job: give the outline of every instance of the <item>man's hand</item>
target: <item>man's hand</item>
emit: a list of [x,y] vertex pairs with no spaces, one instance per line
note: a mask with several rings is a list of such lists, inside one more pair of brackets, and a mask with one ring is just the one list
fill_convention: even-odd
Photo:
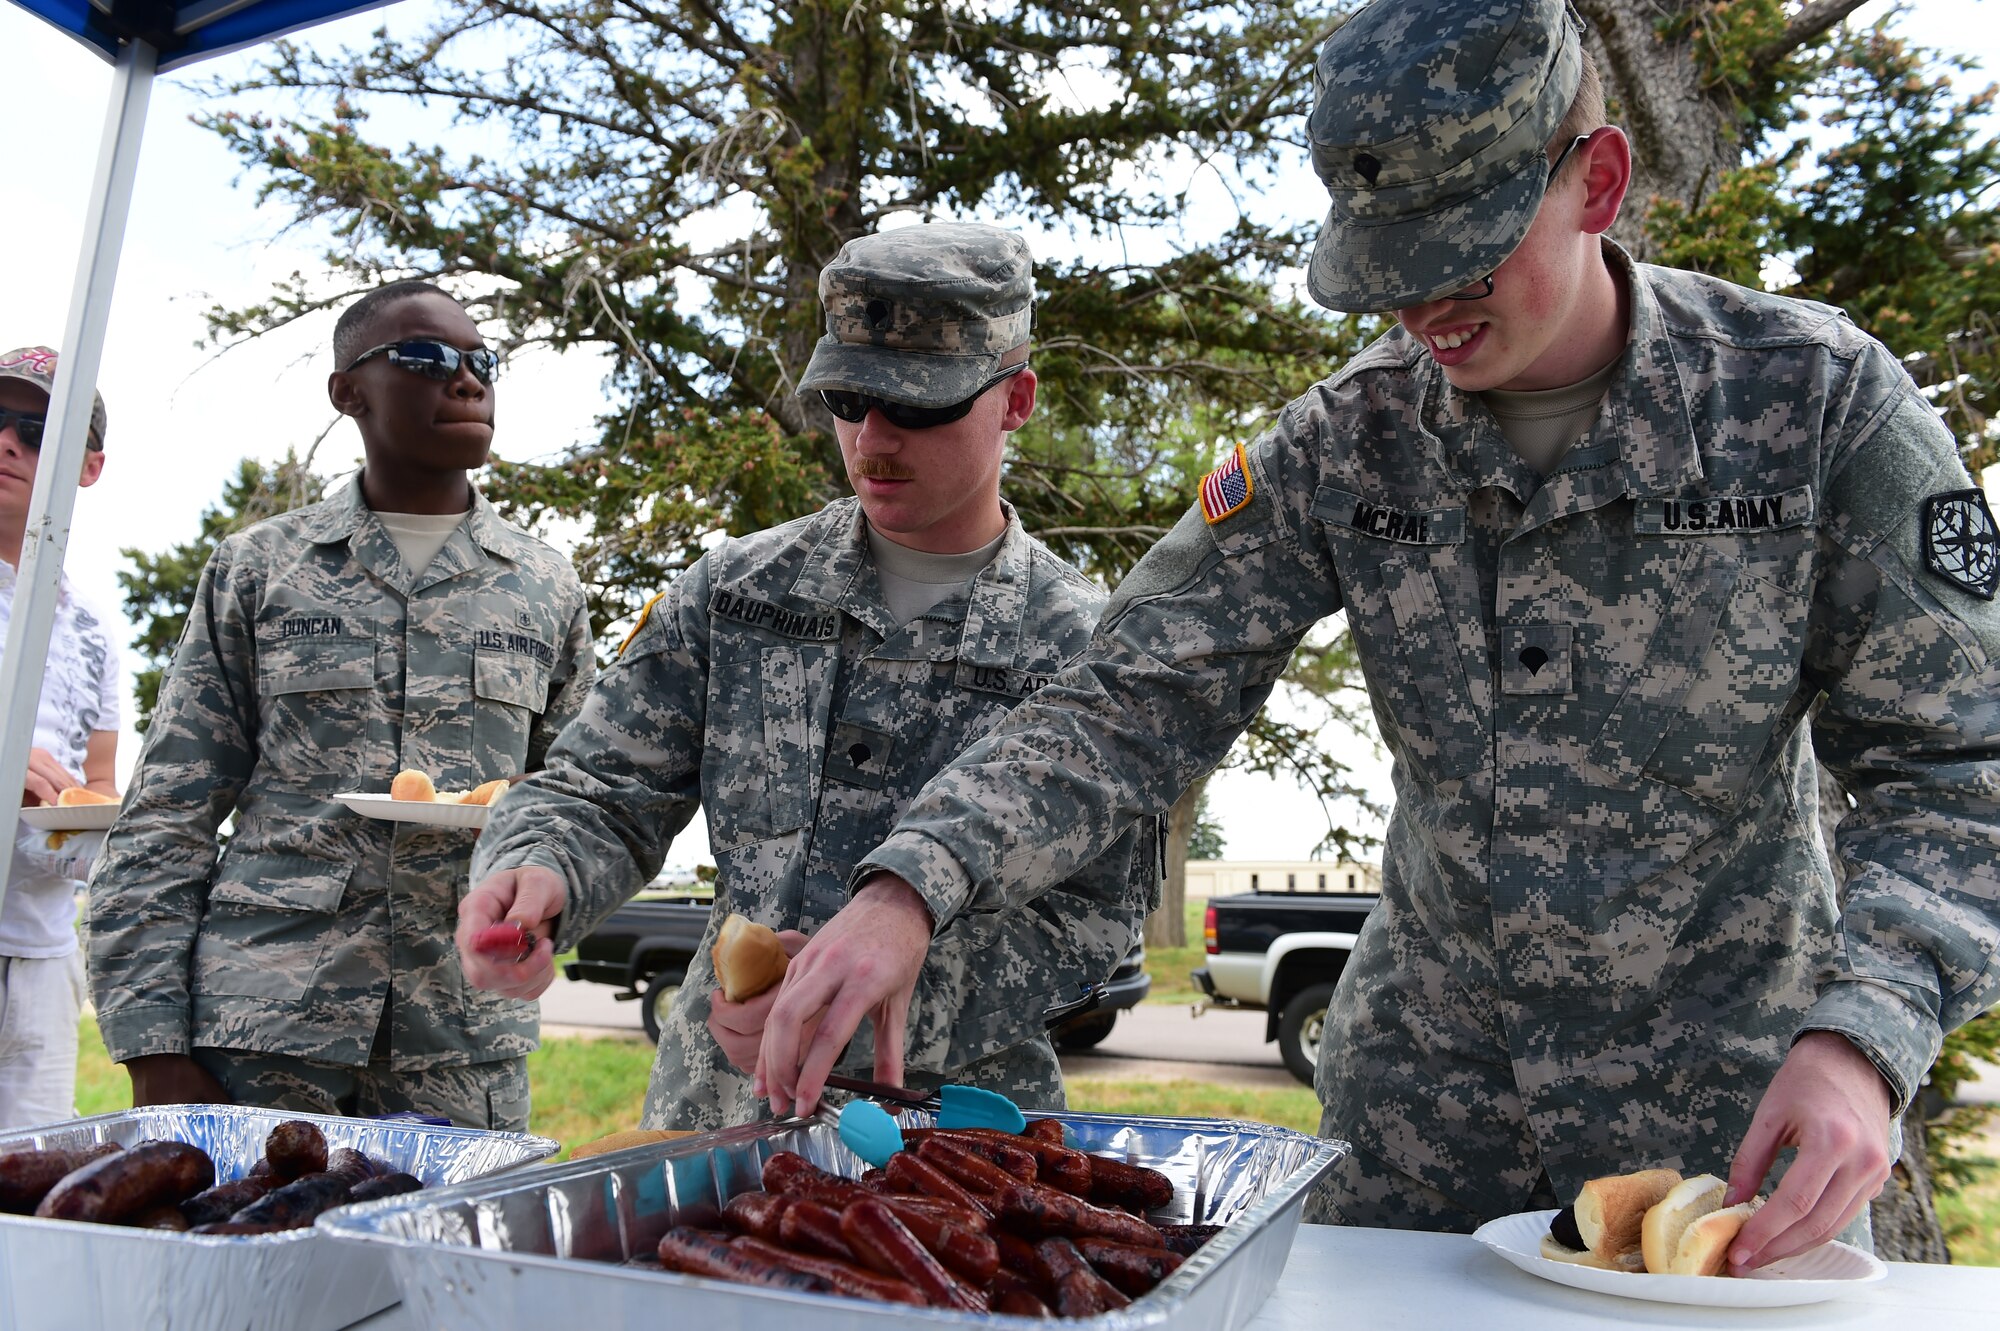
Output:
[[[520,999],[538,998],[555,979],[553,938],[555,923],[567,905],[566,883],[562,875],[545,867],[527,866],[496,872],[475,886],[460,903],[455,940],[465,981],[476,987]],[[480,952],[472,946],[473,936],[483,928],[505,922],[517,923],[535,938],[531,951],[521,960]]]
[[24,803],[31,805],[55,805],[61,791],[83,784],[82,780],[69,772],[45,749],[33,747],[30,753],[24,781]]
[[[765,1025],[782,986],[774,985],[763,993],[739,1003],[728,1002],[719,986],[711,995],[708,1028],[733,1066],[754,1078]],[[796,930],[778,931],[776,936],[788,957],[796,957],[808,941],[806,935]]]
[[932,936],[932,920],[924,900],[904,879],[881,873],[871,878],[794,958],[766,1019],[755,1081],[777,1115],[812,1113],[828,1075],[864,1017],[873,1018],[876,1054],[874,1080],[897,1085],[902,1081],[908,1006]]
[[190,1056],[183,1054],[162,1054],[134,1058],[124,1064],[131,1081],[134,1107],[171,1104],[229,1104],[234,1099],[225,1088]]
[[1731,1170],[1726,1206],[1752,1198],[1784,1145],[1798,1148],[1794,1161],[1770,1199],[1745,1223],[1729,1252],[1731,1267],[1742,1271],[1810,1249],[1838,1234],[1880,1190],[1889,1177],[1890,1088],[1868,1058],[1842,1035],[1814,1030],[1797,1040],[1761,1101]]

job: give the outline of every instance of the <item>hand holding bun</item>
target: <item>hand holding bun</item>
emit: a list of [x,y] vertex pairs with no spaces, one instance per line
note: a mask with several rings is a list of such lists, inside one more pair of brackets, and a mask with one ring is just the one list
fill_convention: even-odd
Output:
[[67,807],[90,805],[114,804],[120,802],[118,797],[99,793],[82,786],[72,786],[59,792],[57,800],[58,806]]
[[712,950],[715,973],[724,998],[733,1003],[742,1002],[766,991],[778,983],[786,973],[788,958],[775,932],[733,912],[724,921]]
[[435,802],[437,794],[432,778],[425,772],[414,769],[407,769],[398,773],[392,781],[389,792],[391,799],[414,802]]

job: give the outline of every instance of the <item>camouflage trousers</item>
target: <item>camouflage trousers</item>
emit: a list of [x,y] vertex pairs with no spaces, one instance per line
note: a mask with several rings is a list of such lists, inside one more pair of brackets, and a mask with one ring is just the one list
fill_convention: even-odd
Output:
[[[640,1122],[641,1127],[707,1130],[769,1118],[769,1104],[752,1096],[750,1078],[730,1065],[704,1027],[680,1040],[672,1024],[662,1035]],[[1061,1110],[1066,1107],[1060,1064],[1047,1037],[1039,1037],[991,1054],[942,1075],[910,1069],[903,1080],[910,1089],[928,1092],[947,1082],[976,1086],[1003,1094],[1025,1109]],[[837,1105],[851,1097],[839,1092],[828,1092],[825,1103]],[[870,1069],[842,1068],[852,1075],[870,1077]]]
[[449,1118],[456,1126],[515,1132],[528,1130],[530,1093],[525,1057],[398,1072],[381,1056],[360,1067],[335,1065],[303,1058],[200,1047],[191,1052],[196,1062],[227,1089],[235,1103],[302,1112],[348,1116],[372,1116],[406,1111]]

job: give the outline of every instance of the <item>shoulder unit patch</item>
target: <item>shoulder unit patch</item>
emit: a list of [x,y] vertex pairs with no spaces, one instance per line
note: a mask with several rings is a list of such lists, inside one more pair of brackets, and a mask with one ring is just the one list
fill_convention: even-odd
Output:
[[1982,491],[1976,488],[1936,494],[1925,500],[1923,512],[1923,556],[1930,571],[1976,596],[1991,601],[2000,589],[2000,529]]
[[1200,504],[1205,521],[1211,525],[1219,522],[1243,508],[1249,503],[1252,493],[1252,480],[1242,445],[1238,442],[1220,466],[1206,476],[1200,485]]

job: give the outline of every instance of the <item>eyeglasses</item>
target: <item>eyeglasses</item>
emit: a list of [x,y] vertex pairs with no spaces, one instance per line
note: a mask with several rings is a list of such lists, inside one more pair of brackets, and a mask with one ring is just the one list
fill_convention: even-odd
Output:
[[[1492,294],[1494,289],[1494,277],[1489,274],[1478,279],[1460,291],[1449,294],[1446,299],[1458,301],[1467,301],[1484,299]],[[1594,132],[1573,137],[1570,142],[1554,160],[1549,169],[1547,182],[1552,184],[1568,157],[1578,147],[1594,137]]]
[[1024,361],[1000,371],[982,384],[974,393],[960,401],[942,406],[915,406],[886,399],[875,395],[845,390],[821,390],[820,396],[829,411],[839,419],[851,423],[859,423],[865,420],[870,410],[878,410],[891,425],[904,430],[923,430],[960,420],[968,414],[977,400],[995,385],[1028,368]]
[[46,424],[46,414],[35,414],[0,408],[0,432],[13,427],[21,446],[31,450],[38,450],[41,444]]
[[465,351],[436,340],[418,339],[377,346],[360,354],[346,368],[351,371],[375,356],[385,356],[389,363],[408,372],[441,382],[451,380],[464,364],[481,383],[490,385],[498,373],[499,355],[488,347]]

